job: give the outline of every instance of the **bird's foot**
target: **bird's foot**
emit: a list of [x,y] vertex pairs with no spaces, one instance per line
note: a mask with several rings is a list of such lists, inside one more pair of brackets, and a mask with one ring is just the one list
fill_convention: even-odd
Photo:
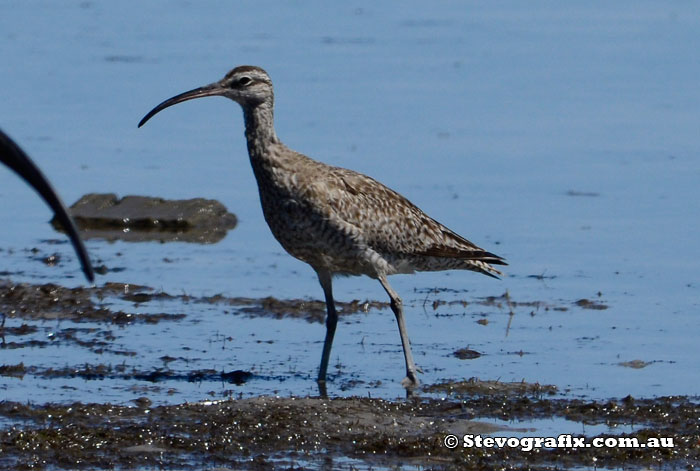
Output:
[[408,390],[412,390],[416,388],[421,384],[417,377],[416,372],[412,371],[408,371],[406,377],[401,381],[402,386]]
[[327,395],[326,380],[324,379],[319,379],[318,378],[317,383],[319,390],[319,396],[326,399]]

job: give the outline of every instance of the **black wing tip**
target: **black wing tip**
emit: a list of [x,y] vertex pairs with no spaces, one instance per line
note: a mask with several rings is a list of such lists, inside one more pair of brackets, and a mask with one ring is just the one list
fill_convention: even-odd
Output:
[[83,271],[85,276],[88,281],[88,282],[93,283],[95,282],[95,274],[93,270],[91,269],[87,269],[83,268]]
[[55,220],[63,229],[68,237],[77,255],[83,272],[87,280],[92,283],[95,278],[95,272],[90,260],[88,252],[80,235],[77,226],[62,202],[59,200],[61,207],[54,208]]
[[78,255],[79,260],[83,273],[86,278],[90,283],[94,283],[95,279],[95,272],[86,249],[82,243],[76,245],[76,241],[72,241],[75,249]]
[[49,207],[53,210],[57,220],[64,228],[78,256],[83,271],[88,281],[93,282],[95,277],[94,270],[90,262],[88,254],[65,205],[47,178],[26,153],[6,134],[0,129],[0,162],[4,163],[15,172],[37,192]]
[[465,258],[477,260],[490,264],[503,265],[507,266],[508,264],[504,258],[497,255],[493,253],[485,251],[476,251],[478,252],[473,252],[471,256],[465,256]]
[[504,266],[508,266],[509,264],[505,260],[505,259],[498,257],[499,258],[485,257],[484,258],[480,258],[480,260],[490,264],[492,264]]
[[85,252],[85,258],[81,257],[81,267],[84,274],[87,280],[91,283],[95,282],[96,275],[93,267],[88,256],[87,252]]

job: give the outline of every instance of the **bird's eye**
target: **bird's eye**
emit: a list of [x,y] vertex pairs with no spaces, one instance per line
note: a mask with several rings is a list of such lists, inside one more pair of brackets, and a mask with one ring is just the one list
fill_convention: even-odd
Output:
[[245,77],[242,77],[238,80],[238,84],[244,86],[249,84],[253,81],[252,80],[250,77],[244,76]]

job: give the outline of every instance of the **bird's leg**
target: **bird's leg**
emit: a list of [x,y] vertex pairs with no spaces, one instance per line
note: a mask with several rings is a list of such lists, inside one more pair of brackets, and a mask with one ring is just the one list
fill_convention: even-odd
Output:
[[332,292],[332,278],[329,271],[317,271],[320,283],[323,289],[327,308],[326,327],[326,333],[319,372],[317,381],[319,385],[319,391],[321,396],[326,396],[326,374],[333,340],[336,328],[338,318],[334,303]]
[[6,318],[5,312],[1,312],[2,317],[2,321],[0,323],[0,337],[2,341],[1,343],[1,347],[4,348],[6,347],[6,343],[5,339],[4,330]]
[[409,340],[404,320],[403,311],[402,300],[389,284],[385,276],[381,275],[379,280],[385,290],[390,297],[391,301],[391,308],[395,315],[398,326],[404,353],[406,368],[406,378],[402,381],[402,385],[409,390],[419,386],[419,381],[417,377],[417,370],[413,359]]

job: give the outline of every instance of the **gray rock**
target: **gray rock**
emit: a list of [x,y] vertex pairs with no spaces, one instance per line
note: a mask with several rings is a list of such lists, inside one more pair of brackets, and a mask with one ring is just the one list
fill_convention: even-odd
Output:
[[[114,194],[86,194],[69,208],[69,210],[84,238],[101,238],[109,240],[123,240],[132,242],[147,241],[159,241],[164,242],[177,241],[201,243],[214,243],[223,239],[228,231],[236,226],[237,220],[234,214],[228,212],[225,206],[218,201],[199,198],[184,200],[166,200],[161,198],[140,196],[127,196],[120,199]],[[51,222],[56,229],[61,230],[54,218]]]

